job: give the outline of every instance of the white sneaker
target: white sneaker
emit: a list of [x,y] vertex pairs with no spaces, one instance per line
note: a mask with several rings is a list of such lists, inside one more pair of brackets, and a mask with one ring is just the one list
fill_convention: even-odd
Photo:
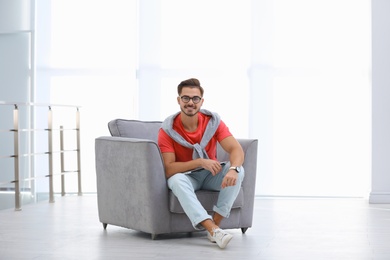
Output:
[[208,238],[210,242],[215,243],[216,243],[216,242],[212,235],[208,232],[207,233],[207,238]]
[[208,239],[213,243],[217,243],[218,246],[223,249],[223,247],[224,249],[233,237],[232,235],[223,230],[219,228],[217,229],[213,229],[213,234],[212,236],[209,232],[208,235]]

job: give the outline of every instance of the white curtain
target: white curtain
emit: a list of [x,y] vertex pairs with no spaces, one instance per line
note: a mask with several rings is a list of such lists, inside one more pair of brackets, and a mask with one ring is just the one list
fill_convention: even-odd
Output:
[[[257,194],[266,195],[313,196],[367,196],[369,189],[371,156],[370,125],[371,98],[370,89],[370,1],[359,1],[345,0],[341,1],[303,0],[290,1],[284,0],[253,1],[256,10],[262,10],[263,18],[257,18],[254,27],[254,41],[260,50],[254,51],[255,59],[252,69],[252,90],[257,89],[252,97],[253,108],[250,112],[262,115],[257,119],[253,116],[251,122],[258,131],[252,133],[260,139],[260,150]],[[254,18],[257,11],[252,12]]]
[[[137,85],[136,79],[137,47],[137,2],[129,0],[46,0],[37,2],[37,102],[50,102],[55,104],[80,105],[81,131],[81,160],[82,184],[84,192],[96,192],[96,182],[94,150],[94,141],[96,137],[110,135],[107,124],[110,120],[117,118],[134,118],[136,113]],[[69,175],[67,177],[66,192],[77,192],[77,175]],[[53,118],[66,117],[61,111],[53,111]],[[60,183],[56,182],[55,190],[60,191]],[[71,122],[63,128],[70,128],[74,127]]]
[[[175,0],[123,1],[51,0],[36,3],[48,3],[51,28],[46,28],[38,38],[50,34],[48,48],[38,48],[43,57],[51,58],[39,60],[37,74],[50,91],[51,102],[76,103],[82,106],[82,128],[85,135],[82,143],[84,150],[82,163],[92,183],[86,190],[94,190],[93,138],[107,133],[106,124],[109,119],[120,117],[147,120],[161,120],[178,110],[176,99],[176,87],[179,82],[190,77],[198,77],[205,89],[205,108],[218,112],[237,138],[259,138],[259,150],[256,194],[270,196],[366,196],[369,186],[370,162],[370,0],[266,0],[262,1],[250,0]],[[48,25],[38,22],[38,29]]]

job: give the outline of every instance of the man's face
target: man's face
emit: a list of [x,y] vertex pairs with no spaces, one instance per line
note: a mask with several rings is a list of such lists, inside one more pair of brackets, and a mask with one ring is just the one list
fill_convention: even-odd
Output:
[[[200,90],[197,88],[183,87],[180,97],[177,98],[181,111],[186,115],[190,117],[196,115],[199,111],[203,103],[203,99],[201,96]],[[197,97],[201,98],[199,102],[199,103],[194,102],[194,96],[196,102]],[[190,99],[186,104],[185,100],[188,96]]]

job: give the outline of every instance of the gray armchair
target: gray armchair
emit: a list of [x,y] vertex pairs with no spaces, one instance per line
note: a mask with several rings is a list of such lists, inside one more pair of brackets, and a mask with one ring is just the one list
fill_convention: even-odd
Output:
[[[153,239],[159,234],[178,232],[196,232],[174,194],[167,187],[162,158],[157,142],[157,134],[162,122],[154,121],[144,121],[117,119],[108,123],[109,129],[112,136],[98,137],[95,141],[95,156],[96,164],[98,209],[99,219],[106,230],[107,224],[119,226],[143,232],[150,233]],[[243,165],[245,169],[245,176],[241,190],[234,204],[229,217],[223,220],[220,226],[225,229],[241,228],[243,234],[252,224],[256,174],[258,141],[254,139],[238,139],[245,153],[245,161]],[[196,194],[204,207],[211,213],[219,192],[204,190],[199,190]],[[228,156],[219,145],[217,153],[218,158],[221,162],[228,160]]]

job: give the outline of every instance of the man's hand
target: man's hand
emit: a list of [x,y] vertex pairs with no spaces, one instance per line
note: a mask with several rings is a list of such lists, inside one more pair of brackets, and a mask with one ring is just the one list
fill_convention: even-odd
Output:
[[220,162],[219,162],[215,160],[207,159],[203,159],[202,164],[202,168],[203,168],[211,172],[213,176],[214,176],[222,170],[222,166],[221,166]]
[[222,189],[227,187],[236,185],[236,182],[238,177],[238,173],[234,170],[228,170],[227,174],[225,176],[222,181],[221,187]]

